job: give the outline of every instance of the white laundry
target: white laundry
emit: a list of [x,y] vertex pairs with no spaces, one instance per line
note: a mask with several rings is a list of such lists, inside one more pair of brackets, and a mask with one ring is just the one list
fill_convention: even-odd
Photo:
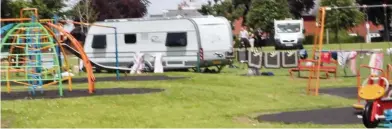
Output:
[[82,71],[83,71],[84,63],[83,65],[83,60],[79,59],[79,70]]
[[135,56],[137,56],[134,64],[132,67],[130,74],[136,74],[134,73],[140,74],[142,70],[144,67],[144,55],[143,53],[139,53]]
[[391,55],[392,53],[392,48],[390,48],[386,49],[386,51],[387,55]]
[[349,58],[351,52],[337,52],[337,54],[338,58],[337,56],[338,64],[343,67],[345,66]]
[[75,27],[72,20],[68,20],[67,20],[65,25],[64,23],[64,27],[63,27],[66,32],[71,33],[74,28],[75,30]]
[[346,66],[347,63],[349,63],[349,61],[354,59],[355,57],[356,59],[357,53],[356,51],[352,51],[350,52],[337,52],[337,60],[339,65],[343,67]]
[[155,56],[154,67],[154,73],[163,73],[162,57],[162,54],[161,53],[157,53]]

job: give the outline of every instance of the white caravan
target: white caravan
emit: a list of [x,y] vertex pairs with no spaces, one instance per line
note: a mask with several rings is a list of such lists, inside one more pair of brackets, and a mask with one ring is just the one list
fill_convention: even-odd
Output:
[[274,25],[275,33],[274,37],[275,41],[275,49],[300,49],[304,40],[304,26],[303,19],[298,20],[286,19],[284,20],[274,20]]
[[[180,69],[197,68],[198,58],[201,58],[200,67],[217,66],[219,70],[224,66],[230,63],[229,57],[232,52],[232,31],[231,26],[228,20],[222,17],[204,16],[201,17],[167,18],[130,19],[109,19],[102,22],[97,22],[93,24],[100,25],[109,26],[117,28],[117,33],[119,68],[116,67],[115,50],[115,32],[113,28],[94,26],[90,26],[84,45],[84,50],[93,64],[98,64],[99,69],[130,69],[134,62],[137,53],[142,53],[145,55],[144,59],[148,68],[153,69],[154,57],[158,53],[162,54],[162,64],[165,70],[170,69]],[[200,56],[198,56],[197,52],[200,52]]]

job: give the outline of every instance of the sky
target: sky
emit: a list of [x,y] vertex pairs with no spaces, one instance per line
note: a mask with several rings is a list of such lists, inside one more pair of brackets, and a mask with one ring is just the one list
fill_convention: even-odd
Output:
[[[184,0],[149,0],[150,2],[150,4],[148,8],[148,14],[161,14],[163,10],[168,9],[177,9],[179,3],[180,3]],[[69,2],[67,2],[68,7],[63,9],[66,9],[64,10],[70,9],[73,5],[79,1],[80,0],[69,0]],[[207,3],[208,0],[196,0],[203,3]]]

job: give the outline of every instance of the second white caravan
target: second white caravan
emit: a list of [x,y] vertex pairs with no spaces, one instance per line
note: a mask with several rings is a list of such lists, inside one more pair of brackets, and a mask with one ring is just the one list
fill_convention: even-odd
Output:
[[[115,27],[117,30],[117,34],[119,69],[129,69],[133,64],[137,53],[144,53],[147,67],[153,69],[154,60],[153,56],[159,53],[163,55],[163,64],[164,69],[181,69],[196,68],[200,57],[200,66],[203,67],[217,66],[219,70],[231,62],[228,58],[228,53],[232,53],[232,31],[231,26],[228,20],[222,17],[204,16],[202,17],[176,18],[161,18],[139,19],[109,19],[102,22],[97,22],[94,24]],[[99,64],[95,69],[116,68],[115,49],[115,32],[113,28],[102,27],[98,26],[91,26],[85,41],[84,50],[92,62]]]

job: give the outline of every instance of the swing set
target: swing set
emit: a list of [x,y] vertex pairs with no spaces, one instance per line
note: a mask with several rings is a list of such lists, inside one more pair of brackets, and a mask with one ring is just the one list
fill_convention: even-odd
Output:
[[[359,57],[359,64],[363,64],[363,59],[365,55],[370,55],[376,53],[381,53],[383,49],[364,49],[363,46],[364,43],[360,43],[360,49],[343,50],[341,41],[339,44],[339,50],[322,50],[324,49],[317,50],[317,44],[314,44],[312,58],[310,59],[304,59],[298,60],[298,67],[289,69],[288,71],[292,79],[294,79],[293,72],[297,72],[299,77],[301,77],[301,71],[306,71],[310,72],[315,66],[317,62],[317,58],[320,57],[321,61],[320,71],[326,75],[326,78],[329,78],[329,74],[333,74],[335,79],[337,78],[338,70],[339,66],[343,66],[342,68],[344,75],[343,77],[356,77],[357,71],[355,70],[357,66],[357,60]],[[368,7],[367,4],[359,7],[355,7],[356,8],[363,8],[363,13],[366,14],[365,18],[366,22],[365,26],[367,28],[371,27],[368,25],[369,19],[367,13],[367,8],[371,8],[375,6]],[[316,36],[320,36],[320,26],[319,22],[316,26],[317,29],[316,34],[314,39],[314,43],[319,42]],[[325,11],[336,9],[355,8],[352,6],[349,7],[325,7]],[[354,65],[352,69],[352,75],[347,74],[348,65],[352,63]],[[339,58],[344,58],[344,60],[339,60]],[[321,14],[320,10],[318,14]],[[322,30],[324,32],[324,26]],[[320,54],[322,56],[316,56]],[[338,14],[335,15],[338,17]],[[320,39],[323,40],[323,38]]]
[[[369,128],[373,128],[381,126],[386,127],[392,128],[392,91],[390,87],[391,75],[392,69],[392,65],[388,63],[386,71],[382,69],[382,62],[378,62],[378,66],[373,67],[366,65],[361,65],[357,70],[358,101],[358,103],[354,104],[354,108],[362,109],[362,121],[365,127]],[[323,43],[323,38],[325,23],[325,15],[328,10],[337,9],[365,8],[363,9],[371,8],[377,8],[384,7],[384,16],[387,17],[386,11],[387,7],[392,7],[392,5],[382,4],[384,5],[370,5],[338,7],[320,7],[319,11],[319,15],[317,23],[317,31],[312,51],[315,64],[310,69],[309,67],[310,72],[308,80],[307,93],[313,95],[318,95],[318,91],[320,84],[320,74],[323,70],[323,65],[325,55],[322,51]],[[361,84],[361,76],[359,72],[361,68],[366,68],[371,70],[371,74],[367,76],[365,80]],[[391,47],[391,43],[389,41],[389,35],[387,37],[389,48]],[[363,105],[359,102],[364,99],[365,103]],[[387,19],[385,18],[385,25],[387,25]],[[387,30],[385,31],[389,34]],[[362,50],[362,44],[361,47]]]

